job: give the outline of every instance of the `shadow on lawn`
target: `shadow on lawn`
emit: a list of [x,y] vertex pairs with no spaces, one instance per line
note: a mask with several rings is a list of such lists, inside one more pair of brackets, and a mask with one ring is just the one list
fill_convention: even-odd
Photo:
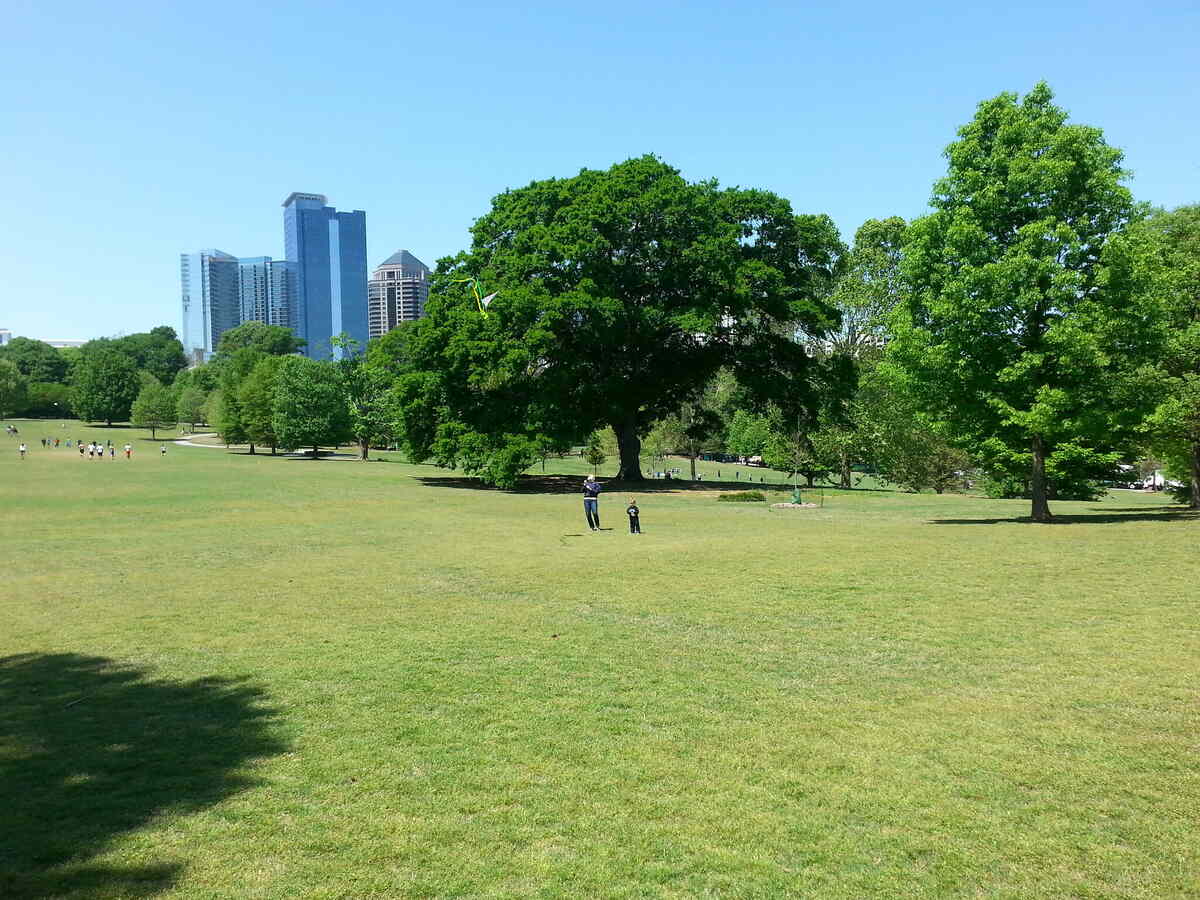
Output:
[[102,658],[68,654],[26,654],[0,659],[0,836],[0,896],[8,898],[62,896],[150,896],[173,887],[185,867],[182,861],[161,861],[139,866],[93,865],[87,861],[106,850],[115,838],[142,827],[159,816],[186,814],[208,807],[256,783],[238,769],[251,760],[284,752],[285,746],[273,733],[274,711],[262,705],[266,694],[242,680],[207,678],[185,683],[151,679],[145,671]]
[[[689,492],[705,492],[754,489],[767,491],[790,492],[791,485],[742,481],[701,481],[648,479],[636,482],[599,478],[602,488],[609,493],[626,492],[639,494]],[[504,492],[526,494],[570,494],[581,493],[584,475],[523,475],[514,489]],[[416,476],[416,480],[426,486],[484,491],[503,491],[503,489],[488,485],[476,478],[460,476]]]
[[[1183,508],[1165,508],[1160,511],[1147,511],[1144,507],[1135,512],[1123,513],[1115,512],[1110,508],[1105,508],[1105,512],[1092,514],[1054,514],[1050,524],[1108,524],[1139,521],[1200,521],[1200,513]],[[929,520],[929,524],[944,525],[1035,524],[1029,516],[1002,518],[975,518],[935,519]]]

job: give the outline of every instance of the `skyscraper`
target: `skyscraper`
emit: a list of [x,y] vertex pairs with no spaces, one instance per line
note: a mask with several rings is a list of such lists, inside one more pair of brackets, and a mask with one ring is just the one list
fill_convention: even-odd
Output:
[[181,338],[185,351],[190,356],[200,355],[205,360],[215,351],[222,333],[241,323],[241,306],[238,258],[219,250],[211,249],[181,255],[181,277],[183,326]]
[[238,258],[219,250],[205,250],[181,255],[181,274],[183,325],[181,339],[187,355],[206,360],[214,353],[224,332],[248,321],[260,321],[267,324],[293,327],[295,314],[295,290],[294,265],[289,262],[265,257]]
[[239,258],[240,304],[242,322],[258,321],[271,325],[293,328],[294,305],[294,265],[290,261],[274,260],[270,257]]
[[295,264],[295,310],[293,328],[297,336],[307,341],[305,352],[311,358],[327,358],[331,352],[330,338],[343,332],[365,346],[368,339],[365,211],[341,212],[328,206],[325,195],[294,192],[283,202],[284,215],[285,257]]
[[416,320],[424,314],[424,306],[428,296],[430,271],[426,265],[406,250],[400,249],[375,269],[368,284],[369,337],[373,339],[382,336],[402,322]]

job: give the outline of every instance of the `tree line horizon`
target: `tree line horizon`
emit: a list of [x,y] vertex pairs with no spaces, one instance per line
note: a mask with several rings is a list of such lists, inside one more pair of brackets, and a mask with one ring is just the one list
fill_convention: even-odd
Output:
[[[683,180],[678,170],[652,155],[506,190],[471,227],[471,248],[437,262],[425,316],[361,347],[343,337],[335,343],[339,358],[323,362],[290,355],[300,346],[288,330],[251,322],[225,333],[213,362],[187,371],[172,329],[85,344],[66,371],[21,337],[0,350],[0,414],[35,387],[43,414],[50,397],[92,420],[132,419],[152,427],[183,421],[212,423],[228,442],[297,449],[355,441],[364,459],[369,446],[398,445],[414,463],[430,461],[506,488],[540,458],[609,439],[622,481],[640,481],[642,449],[697,454],[720,448],[808,479],[831,475],[848,487],[853,466],[868,466],[903,488],[946,490],[977,468],[992,495],[1028,497],[1033,521],[1051,521],[1050,500],[1096,497],[1121,462],[1153,456],[1186,484],[1180,499],[1200,509],[1200,205],[1160,211],[1134,201],[1120,150],[1107,144],[1099,128],[1070,122],[1044,82],[1022,97],[1008,92],[984,101],[946,149],[947,174],[933,185],[929,213],[910,222],[896,216],[866,221],[847,247],[828,215],[798,213],[774,192]],[[471,284],[497,294],[486,311],[477,306]]]

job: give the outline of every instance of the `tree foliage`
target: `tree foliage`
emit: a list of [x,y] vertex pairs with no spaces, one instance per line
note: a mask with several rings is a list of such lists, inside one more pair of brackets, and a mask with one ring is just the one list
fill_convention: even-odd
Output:
[[113,347],[111,341],[91,341],[84,347],[73,373],[72,406],[81,418],[88,421],[103,421],[110,425],[113,421],[128,420],[133,402],[142,388],[136,364],[132,358]]
[[1182,498],[1194,509],[1200,509],[1200,205],[1192,205],[1155,215],[1147,223],[1147,230],[1155,242],[1161,258],[1159,288],[1164,298],[1169,329],[1167,342],[1158,364],[1155,390],[1159,398],[1158,405],[1147,421],[1151,447],[1166,463],[1171,473],[1187,483]]
[[267,355],[288,355],[296,353],[305,345],[305,341],[296,337],[288,327],[270,325],[257,321],[249,321],[226,331],[222,334],[217,351],[217,357],[229,357],[241,349],[250,348]]
[[0,360],[7,360],[14,363],[22,375],[31,382],[52,383],[62,383],[66,381],[69,368],[67,361],[55,348],[44,342],[19,336],[13,338],[9,343],[0,347]]
[[[240,381],[237,387],[237,403],[240,427],[249,443],[270,446],[273,454],[279,443],[274,426],[274,404],[279,372],[285,357],[260,355],[251,370]],[[253,353],[256,351],[243,349],[240,353]]]
[[333,362],[312,360],[303,357],[289,356],[282,360],[277,375],[272,422],[279,446],[289,450],[312,446],[314,459],[319,458],[318,449],[320,445],[334,445],[344,442],[352,436],[350,415],[346,404],[345,391],[339,370]]
[[[440,263],[426,315],[405,337],[411,369],[399,378],[399,430],[411,459],[432,459],[507,486],[549,447],[577,442],[599,426],[610,425],[618,436],[621,478],[640,479],[639,445],[652,424],[697,397],[714,373],[728,365],[756,393],[802,393],[810,359],[792,337],[798,325],[816,333],[835,324],[837,316],[823,303],[838,269],[842,246],[828,217],[795,215],[786,201],[765,191],[719,188],[715,182],[688,183],[667,164],[648,156],[570,178],[541,181],[500,195],[474,226],[471,251]],[[465,278],[479,279],[487,292],[500,291],[486,315],[480,313]]]
[[149,427],[152,431],[152,438],[156,438],[156,429],[160,427],[174,427],[177,422],[176,399],[171,389],[165,386],[152,375],[145,372],[141,390],[132,405],[130,419],[132,424],[139,427]]
[[21,372],[16,363],[6,359],[0,359],[0,419],[21,411],[25,408],[28,385],[28,380]]
[[1079,472],[1108,466],[1141,416],[1142,399],[1129,390],[1130,374],[1154,346],[1156,315],[1146,306],[1144,252],[1126,231],[1138,213],[1123,181],[1122,152],[1106,144],[1099,129],[1069,123],[1044,83],[1021,99],[1006,93],[980,104],[976,114],[947,149],[948,174],[934,186],[933,213],[909,226],[902,268],[912,289],[894,320],[893,355],[910,372],[923,409],[950,425],[955,438],[993,468],[1019,463],[1028,471],[1033,519],[1049,521],[1047,475],[1056,469]]
[[132,334],[110,340],[111,346],[133,359],[138,369],[148,372],[164,385],[170,385],[180,371],[186,369],[187,361],[184,350],[173,329],[168,326],[157,326],[149,332]]

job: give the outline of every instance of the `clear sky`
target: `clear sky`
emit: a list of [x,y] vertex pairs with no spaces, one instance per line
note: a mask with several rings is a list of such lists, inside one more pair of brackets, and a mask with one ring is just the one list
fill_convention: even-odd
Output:
[[941,152],[981,100],[1006,90],[1023,93],[1044,77],[1074,121],[1100,126],[1111,143],[1125,150],[1137,198],[1170,207],[1200,200],[1200,4],[1128,2],[861,4],[619,2],[502,4],[361,2],[57,3],[9,0],[0,32],[0,177],[6,214],[0,218],[0,328],[42,339],[89,338],[180,325],[179,253],[213,246],[241,256],[283,255],[281,201],[293,190],[324,193],[340,209],[366,209],[371,267],[402,246],[429,264],[468,245],[470,224],[501,190],[653,152],[689,177],[774,190],[800,211],[830,213],[848,240],[864,218],[923,213],[933,180],[945,172]]

